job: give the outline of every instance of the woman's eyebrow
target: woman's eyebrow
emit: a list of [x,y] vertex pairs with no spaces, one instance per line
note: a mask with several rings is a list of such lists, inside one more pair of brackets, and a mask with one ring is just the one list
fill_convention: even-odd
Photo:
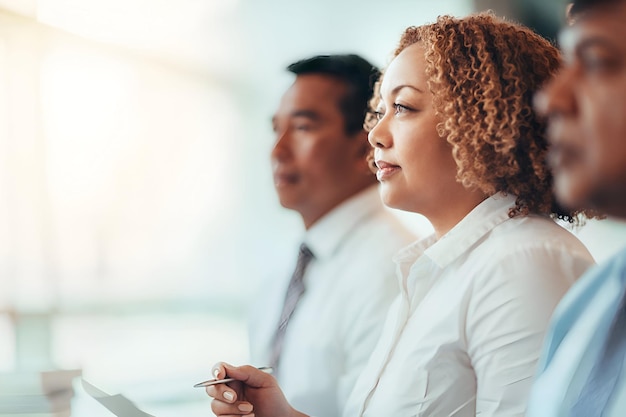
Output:
[[425,92],[421,89],[413,85],[409,84],[401,84],[395,87],[391,90],[391,94],[395,94],[399,92],[401,90],[405,88],[409,88],[421,93],[423,93]]

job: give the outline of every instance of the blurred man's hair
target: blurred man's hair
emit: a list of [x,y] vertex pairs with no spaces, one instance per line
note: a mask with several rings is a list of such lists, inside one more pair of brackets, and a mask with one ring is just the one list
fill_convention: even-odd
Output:
[[581,13],[586,11],[597,7],[602,6],[618,3],[625,0],[575,0],[570,2],[570,6],[568,10],[568,14],[570,18],[574,18]]
[[365,59],[355,54],[343,54],[341,55],[320,55],[298,61],[288,66],[287,70],[297,75],[314,74],[319,74],[331,76],[341,81],[346,87],[346,92],[339,105],[344,117],[346,133],[352,134],[362,130],[366,113],[368,108],[368,102],[372,95],[374,83],[378,80],[380,73],[378,69]]

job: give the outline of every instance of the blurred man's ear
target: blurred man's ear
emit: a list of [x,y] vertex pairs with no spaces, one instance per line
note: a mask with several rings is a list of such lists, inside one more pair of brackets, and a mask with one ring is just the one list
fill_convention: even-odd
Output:
[[359,132],[355,133],[351,139],[355,142],[355,148],[357,153],[357,157],[365,159],[368,155],[370,153],[371,147],[370,143],[368,141],[368,133],[364,130],[360,130]]
[[575,5],[572,3],[568,3],[565,10],[565,15],[567,24],[570,26],[575,22],[575,16],[571,13],[573,5]]
[[362,130],[353,135],[351,139],[354,143],[355,154],[355,161],[357,164],[357,166],[363,167],[363,173],[368,176],[372,176],[374,178],[373,174],[376,170],[373,170],[373,159],[372,148],[368,140],[368,131]]

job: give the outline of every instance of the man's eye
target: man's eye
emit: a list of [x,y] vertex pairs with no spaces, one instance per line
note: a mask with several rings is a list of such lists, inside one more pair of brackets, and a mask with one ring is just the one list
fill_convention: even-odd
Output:
[[598,48],[589,48],[580,53],[580,61],[586,71],[593,72],[605,72],[619,69],[620,61],[612,54]]
[[612,59],[596,58],[592,58],[584,60],[584,65],[587,70],[593,72],[605,71],[609,71],[617,67],[617,61]]
[[298,131],[308,131],[312,130],[312,126],[308,124],[299,124],[294,126],[294,129]]

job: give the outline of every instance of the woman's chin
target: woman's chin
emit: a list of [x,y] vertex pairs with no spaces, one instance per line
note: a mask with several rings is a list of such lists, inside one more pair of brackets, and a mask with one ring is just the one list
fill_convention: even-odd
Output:
[[381,199],[384,205],[390,208],[405,211],[412,211],[407,206],[406,202],[401,198],[397,195],[387,192],[383,189],[381,192]]

